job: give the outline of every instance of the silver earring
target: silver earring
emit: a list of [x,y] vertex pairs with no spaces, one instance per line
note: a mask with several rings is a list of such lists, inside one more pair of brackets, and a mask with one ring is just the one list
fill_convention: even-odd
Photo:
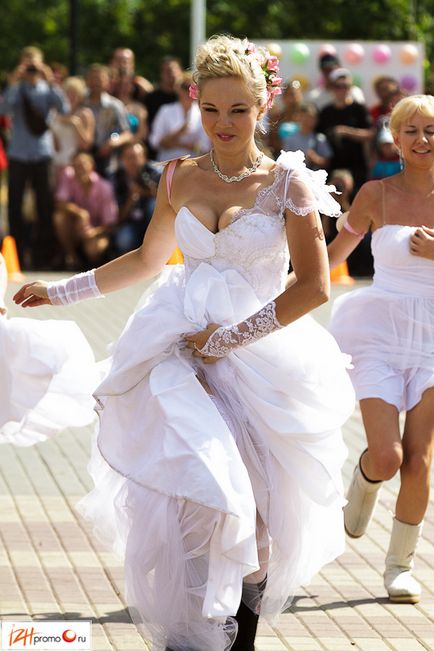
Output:
[[404,160],[402,156],[402,152],[400,148],[398,151],[399,155],[400,168],[401,172],[404,168],[405,166]]

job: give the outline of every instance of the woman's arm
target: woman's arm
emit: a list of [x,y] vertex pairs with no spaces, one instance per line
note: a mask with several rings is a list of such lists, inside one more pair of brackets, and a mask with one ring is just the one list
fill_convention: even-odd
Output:
[[[103,294],[118,290],[141,281],[154,277],[160,272],[176,247],[176,243],[174,225],[175,213],[168,200],[166,185],[166,171],[165,169],[158,188],[156,206],[151,222],[147,229],[142,246],[96,269],[95,278],[97,289]],[[48,283],[37,280],[37,282],[24,285],[14,296],[15,303],[20,304],[24,307],[32,307],[52,303],[48,297]]]
[[196,349],[193,354],[204,358],[205,363],[212,363],[232,350],[241,346],[252,343],[294,321],[329,299],[330,286],[329,271],[324,235],[318,212],[312,212],[305,216],[300,216],[286,210],[286,227],[291,256],[294,268],[294,282],[279,296],[253,315],[240,323],[226,327],[210,324],[205,330],[185,337],[188,347]]
[[379,181],[371,181],[363,185],[356,196],[350,210],[346,220],[347,226],[342,227],[340,231],[333,241],[327,246],[330,268],[333,268],[346,260],[359,243],[363,236],[375,222],[375,216],[378,214],[379,206],[381,210],[382,193]]
[[94,142],[95,128],[95,119],[91,110],[84,107],[78,111],[77,115],[71,116],[71,123],[75,129],[78,137],[79,150],[87,151],[91,148]]

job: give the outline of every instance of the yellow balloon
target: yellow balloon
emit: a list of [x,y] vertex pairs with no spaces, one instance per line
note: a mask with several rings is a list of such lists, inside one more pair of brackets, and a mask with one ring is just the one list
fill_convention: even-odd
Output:
[[273,42],[271,42],[266,45],[267,50],[269,51],[270,55],[275,56],[280,59],[282,55],[282,50],[281,46],[277,43]]

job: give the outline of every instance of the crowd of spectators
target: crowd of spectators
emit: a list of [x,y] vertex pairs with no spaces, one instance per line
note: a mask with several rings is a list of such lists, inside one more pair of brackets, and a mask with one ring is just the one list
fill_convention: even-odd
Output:
[[[107,65],[91,64],[83,77],[71,76],[62,64],[46,65],[40,48],[27,47],[22,52],[16,69],[11,72],[0,97],[0,174],[8,166],[8,229],[15,239],[23,268],[79,269],[98,264],[139,246],[151,218],[163,161],[185,155],[198,155],[209,150],[209,141],[202,128],[198,103],[188,95],[191,76],[174,56],[161,60],[159,80],[154,83],[136,73],[134,52],[127,48],[117,48]],[[396,173],[400,168],[399,156],[388,126],[388,117],[394,105],[403,95],[397,80],[384,76],[375,80],[374,89],[378,100],[375,106],[368,107],[361,89],[354,85],[351,75],[334,55],[325,54],[318,60],[323,79],[320,86],[304,92],[301,81],[295,78],[288,79],[279,98],[266,117],[262,147],[275,158],[282,150],[303,150],[309,167],[314,170],[325,168],[341,194],[337,195],[344,211],[348,209],[355,194],[366,180]],[[354,264],[354,273],[367,274],[372,271],[368,245],[363,260]],[[23,210],[25,195],[31,192],[34,198],[32,215]],[[328,222],[325,229],[330,240],[335,234],[333,225]]]

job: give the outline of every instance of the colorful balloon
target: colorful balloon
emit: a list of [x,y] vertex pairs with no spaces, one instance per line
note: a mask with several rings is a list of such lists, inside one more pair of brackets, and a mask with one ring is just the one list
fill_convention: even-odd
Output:
[[334,55],[338,54],[337,53],[336,47],[331,44],[327,43],[326,43],[321,46],[319,50],[318,55],[320,57],[326,54]]
[[359,75],[356,74],[352,76],[353,81],[353,85],[354,85],[360,88],[362,87],[363,83],[362,77]]
[[406,65],[410,65],[414,63],[419,57],[419,53],[417,47],[411,44],[403,45],[400,51],[399,56],[401,63]]
[[351,65],[356,65],[360,63],[364,57],[365,52],[363,47],[358,43],[350,43],[347,47],[344,53],[344,58],[346,62]]
[[404,75],[400,80],[400,85],[402,89],[406,91],[411,93],[416,91],[418,87],[418,81],[416,77],[412,75]]
[[375,63],[380,64],[385,64],[390,60],[391,56],[391,50],[389,46],[384,44],[380,44],[375,46],[372,52],[372,57]]
[[266,45],[266,49],[269,51],[270,55],[275,56],[280,59],[282,55],[282,50],[281,46],[277,43],[273,42],[271,42]]
[[309,47],[303,43],[297,43],[293,45],[290,56],[292,62],[296,64],[303,64],[309,59],[310,53]]

